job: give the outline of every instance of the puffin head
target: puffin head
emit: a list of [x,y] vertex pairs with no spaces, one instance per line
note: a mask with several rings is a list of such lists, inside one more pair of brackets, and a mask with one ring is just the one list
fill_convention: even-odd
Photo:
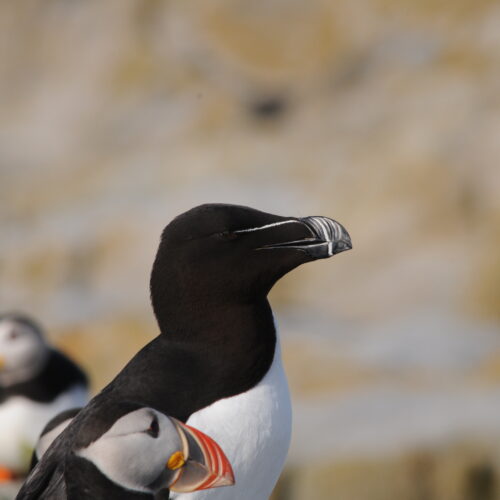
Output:
[[91,462],[104,476],[123,489],[153,494],[165,488],[178,492],[189,492],[230,485],[234,484],[234,476],[230,463],[218,444],[202,432],[151,408],[130,403],[122,403],[117,406],[126,412],[115,420],[107,430],[91,443],[74,451],[75,456]]
[[0,385],[5,387],[29,380],[37,375],[43,368],[49,357],[50,349],[44,338],[43,332],[40,326],[27,316],[15,313],[0,314]]

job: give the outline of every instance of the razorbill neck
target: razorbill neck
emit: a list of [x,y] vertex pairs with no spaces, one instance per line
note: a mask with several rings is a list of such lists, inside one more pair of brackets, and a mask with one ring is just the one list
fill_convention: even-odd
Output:
[[71,360],[48,344],[40,326],[27,316],[15,313],[0,314],[0,475],[5,481],[26,473],[28,469],[30,456],[42,428],[53,416],[70,407],[83,406],[88,400],[86,376]]
[[19,493],[18,499],[38,498],[64,474],[64,456],[71,447],[85,447],[98,437],[91,425],[86,433],[77,432],[79,428],[93,421],[103,405],[111,401],[132,400],[172,416],[211,435],[223,448],[234,469],[236,485],[232,488],[190,494],[171,493],[173,498],[190,499],[264,500],[270,496],[284,464],[289,445],[291,429],[291,408],[287,382],[283,369],[274,321],[267,295],[274,284],[284,275],[301,264],[329,257],[351,248],[350,236],[340,224],[326,217],[281,217],[238,205],[209,204],[197,207],[175,218],[163,232],[151,275],[151,300],[161,333],[134,356],[114,380],[83,409],[55,441],[32,472]]
[[[174,491],[188,492],[234,484],[234,475],[229,461],[217,443],[201,432],[153,409],[135,403],[121,402],[103,407],[98,419],[93,421],[98,436],[86,446],[74,448],[67,454],[63,477],[39,498],[76,500],[117,499],[124,500],[153,499],[155,493],[164,488],[170,488]],[[86,426],[82,426],[79,432],[86,432]]]

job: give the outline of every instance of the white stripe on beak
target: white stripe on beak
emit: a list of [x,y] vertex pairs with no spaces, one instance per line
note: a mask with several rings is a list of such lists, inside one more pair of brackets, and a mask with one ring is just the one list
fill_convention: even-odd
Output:
[[257,231],[264,230],[270,228],[292,223],[301,223],[301,221],[297,220],[288,220],[284,221],[273,223],[258,227],[250,228],[239,230],[234,231],[235,234],[252,232]]

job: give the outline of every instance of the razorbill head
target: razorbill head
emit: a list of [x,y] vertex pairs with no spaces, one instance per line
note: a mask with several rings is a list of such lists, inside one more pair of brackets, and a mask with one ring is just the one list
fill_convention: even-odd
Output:
[[[175,219],[164,229],[151,276],[151,295],[153,307],[162,332],[167,333],[174,329],[176,304],[193,304],[193,309],[207,308],[211,304],[228,306],[232,303],[253,301],[265,298],[272,287],[282,276],[303,263],[331,256],[352,248],[350,236],[341,224],[326,217],[306,217],[302,218],[277,216],[246,207],[220,204],[207,204],[192,209]],[[188,327],[189,322],[182,318]]]
[[40,432],[49,419],[64,409],[77,405],[84,405],[87,400],[87,380],[82,371],[71,361],[49,345],[40,326],[33,320],[25,315],[14,313],[0,314],[0,469],[5,480],[28,471],[29,458]]
[[58,491],[62,498],[75,499],[119,499],[152,498],[154,494],[163,488],[169,488],[173,491],[190,492],[234,484],[234,476],[230,463],[217,443],[203,433],[153,409],[133,403],[121,402],[101,415],[98,424],[101,434],[92,442],[81,448],[76,447],[68,454],[64,477],[64,487]]
[[269,497],[283,467],[289,445],[291,429],[291,406],[273,316],[266,294],[284,274],[304,263],[330,257],[351,248],[350,236],[339,223],[325,217],[283,217],[236,205],[211,204],[197,207],[175,218],[163,231],[151,275],[151,296],[154,312],[160,327],[160,334],[134,356],[114,380],[81,411],[47,451],[20,491],[18,499],[41,498],[56,487],[65,473],[67,450],[85,448],[102,434],[97,423],[104,407],[123,400],[134,401],[186,422],[213,437],[223,448],[234,469],[236,484],[233,488],[188,493],[172,492],[172,498],[242,500],[263,500]]

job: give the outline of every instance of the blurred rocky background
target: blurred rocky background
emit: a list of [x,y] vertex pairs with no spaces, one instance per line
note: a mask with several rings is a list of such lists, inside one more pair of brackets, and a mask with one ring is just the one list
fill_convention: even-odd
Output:
[[24,310],[43,322],[53,340],[88,369],[97,392],[157,330],[149,303],[148,276],[162,227],[174,216],[199,203],[216,201],[243,204],[285,215],[328,215],[344,223],[353,238],[354,251],[299,269],[281,281],[271,295],[281,330],[284,355],[294,400],[294,438],[287,469],[277,489],[275,500],[492,500],[500,498],[500,3],[493,0],[168,0],[27,0],[0,4],[0,308]]

